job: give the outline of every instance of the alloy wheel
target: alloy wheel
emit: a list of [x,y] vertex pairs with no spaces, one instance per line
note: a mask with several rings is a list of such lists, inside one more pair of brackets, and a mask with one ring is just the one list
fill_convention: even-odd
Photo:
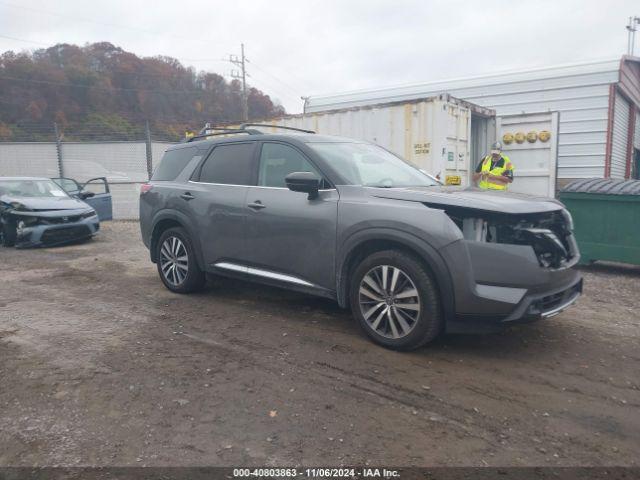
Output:
[[359,305],[364,319],[369,327],[378,334],[387,338],[396,339],[404,337],[410,333],[418,322],[421,310],[420,300],[418,291],[410,277],[403,271],[396,267],[388,265],[381,265],[375,267],[365,274],[360,284],[359,291]]
[[160,262],[162,273],[166,281],[174,286],[178,286],[184,282],[188,274],[189,260],[186,248],[183,242],[178,238],[174,236],[170,236],[163,241],[160,252]]

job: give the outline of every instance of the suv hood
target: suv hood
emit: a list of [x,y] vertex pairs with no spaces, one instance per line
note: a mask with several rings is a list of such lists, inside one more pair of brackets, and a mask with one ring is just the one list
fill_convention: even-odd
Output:
[[369,193],[375,197],[409,201],[421,202],[431,207],[438,208],[438,206],[467,208],[491,212],[511,214],[518,214],[541,213],[560,210],[564,207],[560,202],[554,199],[507,192],[498,192],[473,188],[447,187],[435,186],[432,187],[380,188],[369,188]]
[[6,195],[0,196],[0,202],[8,204],[19,204],[20,206],[15,210],[36,211],[76,210],[83,209],[90,209],[89,205],[78,199],[67,197],[29,197]]

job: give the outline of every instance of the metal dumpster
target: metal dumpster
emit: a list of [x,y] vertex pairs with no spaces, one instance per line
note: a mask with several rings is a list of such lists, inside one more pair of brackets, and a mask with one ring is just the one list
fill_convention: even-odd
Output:
[[574,181],[563,188],[560,193],[560,199],[573,215],[575,234],[582,256],[581,263],[590,263],[597,260],[605,260],[636,264],[640,264],[640,180],[623,180],[594,178]]

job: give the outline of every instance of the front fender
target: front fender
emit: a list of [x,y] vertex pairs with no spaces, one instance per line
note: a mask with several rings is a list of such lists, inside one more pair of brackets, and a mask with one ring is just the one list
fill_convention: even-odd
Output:
[[445,319],[450,318],[455,312],[455,299],[452,279],[446,263],[436,248],[423,239],[413,233],[395,228],[383,227],[369,227],[353,233],[346,238],[340,246],[337,258],[336,273],[336,290],[339,304],[343,307],[348,307],[348,289],[349,261],[357,251],[358,247],[369,241],[387,241],[399,244],[418,255],[426,264],[435,278],[442,302]]

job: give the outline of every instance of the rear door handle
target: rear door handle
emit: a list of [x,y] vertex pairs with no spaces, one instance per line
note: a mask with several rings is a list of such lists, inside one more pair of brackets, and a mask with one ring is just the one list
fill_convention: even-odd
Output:
[[258,200],[254,202],[248,204],[248,207],[253,209],[255,210],[259,210],[267,207],[261,203],[262,202]]
[[193,199],[195,198],[190,192],[186,192],[179,196],[183,199],[188,201]]

